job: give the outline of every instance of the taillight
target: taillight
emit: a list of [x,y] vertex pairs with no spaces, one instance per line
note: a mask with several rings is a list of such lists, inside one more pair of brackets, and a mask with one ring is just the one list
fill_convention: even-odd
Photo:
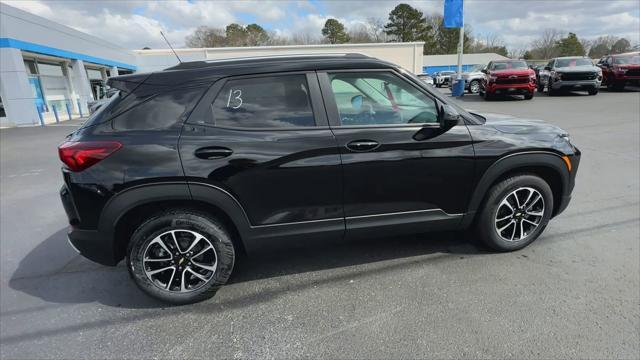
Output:
[[84,142],[65,142],[58,147],[59,156],[61,160],[66,166],[70,170],[74,172],[79,172],[84,170],[106,158],[121,148],[122,144],[115,141],[88,141]]

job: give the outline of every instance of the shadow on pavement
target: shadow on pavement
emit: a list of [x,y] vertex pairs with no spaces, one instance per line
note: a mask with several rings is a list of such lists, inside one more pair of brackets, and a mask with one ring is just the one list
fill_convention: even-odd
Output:
[[[288,275],[349,267],[347,277],[372,276],[377,271],[428,264],[438,258],[425,259],[420,256],[432,254],[455,255],[454,259],[468,255],[479,254],[485,251],[465,241],[461,233],[431,233],[433,234],[393,238],[384,238],[323,243],[280,245],[274,248],[253,253],[249,256],[239,255],[229,284],[234,284]],[[51,254],[59,253],[61,248],[71,248],[67,243],[65,230],[60,230],[45,240],[21,260],[9,283],[12,289],[40,298],[47,302],[61,304],[72,304],[96,302],[112,307],[133,308],[163,308],[168,306],[149,297],[136,287],[122,263],[116,267],[101,266],[76,255],[67,263],[48,273],[36,272],[47,261],[52,261]],[[271,289],[265,292],[234,299],[232,303],[216,304],[216,299],[203,303],[212,306],[222,305],[226,308],[261,302],[278,295],[279,291],[288,292],[338,280],[342,275],[336,277],[330,272],[325,278],[311,283],[303,281],[299,284],[282,289]],[[388,266],[378,267],[374,270],[362,269],[357,266],[395,259],[406,259]],[[3,316],[30,311],[30,309],[3,312]]]

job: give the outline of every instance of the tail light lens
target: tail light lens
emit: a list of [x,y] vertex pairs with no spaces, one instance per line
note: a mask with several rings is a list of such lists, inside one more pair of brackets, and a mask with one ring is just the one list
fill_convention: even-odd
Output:
[[88,168],[106,158],[121,148],[122,144],[115,141],[89,141],[85,142],[65,142],[58,147],[59,157],[68,169],[74,172],[79,172]]

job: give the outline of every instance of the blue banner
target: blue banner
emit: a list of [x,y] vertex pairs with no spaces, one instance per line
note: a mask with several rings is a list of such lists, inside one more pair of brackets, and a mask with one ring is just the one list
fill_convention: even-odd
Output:
[[444,28],[459,28],[463,27],[463,0],[445,0],[444,5]]

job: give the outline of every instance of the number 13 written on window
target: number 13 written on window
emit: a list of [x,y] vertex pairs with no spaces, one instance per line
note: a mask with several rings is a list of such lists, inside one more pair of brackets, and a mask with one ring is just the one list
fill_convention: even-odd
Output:
[[241,107],[243,103],[242,96],[242,90],[238,89],[234,90],[235,89],[230,89],[227,104],[227,108],[237,109]]

